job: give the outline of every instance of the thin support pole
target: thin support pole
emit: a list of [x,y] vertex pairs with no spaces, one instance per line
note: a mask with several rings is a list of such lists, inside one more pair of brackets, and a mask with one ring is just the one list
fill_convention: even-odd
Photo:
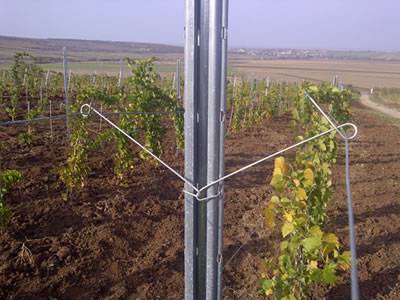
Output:
[[50,137],[52,141],[53,139],[53,128],[52,113],[52,101],[50,98],[49,103],[49,115],[50,131]]
[[[198,51],[196,43],[198,31],[198,18],[196,17],[197,9],[197,1],[193,0],[185,0],[185,76],[184,97],[185,115],[184,120],[185,152],[185,177],[194,183],[197,182],[197,166],[196,162],[197,152],[195,146],[197,142],[197,106],[195,101],[195,97],[197,93],[195,82],[197,79],[197,74],[194,63],[198,55]],[[184,296],[185,300],[195,300],[197,291],[197,217],[198,203],[194,197],[185,193],[184,212],[184,242],[185,246],[184,261],[184,286],[185,284]],[[190,186],[186,184],[184,189],[193,193],[195,191]]]
[[118,79],[118,86],[120,89],[122,82],[123,71],[122,67],[123,69],[122,60],[121,58],[120,63],[120,67]]
[[68,90],[71,94],[72,88],[72,83],[71,85],[72,77],[72,71],[70,67],[68,75]]
[[67,139],[69,140],[70,135],[69,120],[69,106],[68,87],[69,83],[68,82],[68,67],[67,54],[67,50],[65,46],[63,49],[63,58],[64,78],[64,91],[65,97],[66,123]]
[[[99,131],[103,130],[102,129],[102,123],[103,119],[101,118],[100,117],[99,124]],[[103,105],[101,102],[100,107],[100,113],[103,114]]]
[[48,83],[50,74],[50,71],[48,70],[45,77],[45,87],[47,88],[48,87]]
[[345,139],[345,156],[346,178],[347,204],[348,208],[349,235],[351,255],[351,300],[359,300],[359,288],[358,279],[357,262],[356,241],[355,224],[354,217],[352,200],[352,196],[350,174],[350,163],[349,152],[350,152],[348,139]]
[[[222,36],[221,79],[221,106],[220,125],[219,170],[219,179],[225,175],[225,167],[224,158],[225,154],[224,149],[226,129],[226,105],[227,101],[226,96],[227,83],[228,49],[228,22],[229,0],[222,0]],[[220,197],[218,203],[219,207],[218,208],[218,246],[217,261],[218,265],[217,286],[217,299],[222,299],[223,283],[223,259],[224,241],[223,237],[224,215],[224,182],[220,182]]]
[[[209,79],[208,75],[209,71],[209,6],[210,0],[199,0],[198,16],[199,20],[198,47],[199,55],[195,63],[198,74],[197,81],[197,90],[196,101],[198,117],[198,126],[197,130],[198,134],[197,148],[198,174],[198,187],[204,186],[207,182],[207,164],[208,160],[207,156],[208,134],[208,89]],[[197,294],[198,299],[206,299],[206,273],[207,251],[207,203],[202,202],[198,204],[197,219],[197,247],[198,251],[197,262]],[[207,194],[205,190],[199,197],[206,197]]]

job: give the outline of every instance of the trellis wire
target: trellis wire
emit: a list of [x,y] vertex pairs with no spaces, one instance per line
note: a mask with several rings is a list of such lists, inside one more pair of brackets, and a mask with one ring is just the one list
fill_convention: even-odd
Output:
[[354,131],[352,135],[344,138],[348,140],[354,139],[358,133],[358,127],[352,123],[345,123],[338,126],[334,125],[334,128],[327,130],[290,146],[275,152],[254,162],[243,167],[220,178],[216,180],[211,182],[204,186],[200,188],[195,187],[192,183],[181,175],[171,167],[167,163],[163,161],[140,143],[132,137],[110,120],[90,105],[89,104],[85,104],[81,106],[80,112],[82,116],[87,117],[90,113],[92,111],[105,120],[109,124],[116,129],[146,152],[163,165],[179,178],[183,181],[188,184],[195,190],[196,194],[189,192],[184,190],[183,192],[194,197],[200,201],[206,201],[210,199],[208,198],[213,198],[217,197],[219,193],[208,197],[200,198],[200,194],[204,191],[217,184],[231,177],[257,165],[263,162],[271,159],[283,153],[307,143],[335,131],[340,132],[340,129],[346,127],[352,127]]
[[[82,115],[82,116],[87,117],[91,111],[95,112],[96,114],[102,118],[111,126],[116,129],[126,137],[134,143],[160,163],[174,174],[183,181],[189,185],[194,189],[197,190],[197,188],[188,180],[181,175],[166,163],[137,141],[111,121],[95,109],[88,104],[84,104],[83,106],[82,104],[80,111]],[[87,109],[87,112],[85,112],[85,109]]]
[[[178,111],[172,112],[143,112],[139,111],[133,112],[105,112],[102,114],[111,116],[114,115],[170,115],[176,113],[183,113],[185,112],[181,109],[176,110]],[[51,117],[48,117],[43,116],[41,117],[36,117],[38,118],[20,120],[8,121],[0,122],[0,126],[4,126],[29,123],[39,121],[47,120]],[[66,118],[66,114],[61,114],[52,117],[54,119],[61,119]],[[71,113],[68,115],[72,116],[81,115],[80,113]]]

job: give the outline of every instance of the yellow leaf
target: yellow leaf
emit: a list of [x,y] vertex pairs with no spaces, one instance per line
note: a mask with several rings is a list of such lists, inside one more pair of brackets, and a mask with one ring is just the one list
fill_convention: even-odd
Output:
[[308,269],[310,270],[319,268],[318,267],[318,262],[316,261],[310,261],[308,265]]
[[283,172],[281,168],[274,168],[273,175],[273,176],[280,175],[282,176],[283,174]]
[[320,228],[319,226],[312,226],[310,229],[310,236],[317,237],[317,238],[322,239],[323,235],[323,233]]
[[294,179],[293,181],[296,187],[300,186],[300,181],[298,179]]
[[289,212],[285,212],[284,215],[285,219],[289,222],[292,223],[293,221],[293,217],[292,212],[288,213]]
[[312,170],[313,169],[307,168],[304,172],[305,184],[308,186],[312,186],[314,183],[314,174]]
[[270,202],[275,204],[279,204],[280,201],[278,196],[274,195],[273,197],[272,195]]
[[332,233],[328,233],[324,234],[324,235],[322,239],[324,243],[325,242],[336,246],[337,247],[339,247],[339,243],[338,239],[336,235]]
[[302,188],[298,188],[296,192],[296,198],[300,201],[305,201],[307,199],[307,195],[304,189]]
[[328,256],[329,254],[334,253],[335,250],[339,248],[339,242],[337,236],[331,233],[324,234],[322,240],[324,243],[323,254],[324,256]]
[[275,209],[275,203],[271,202],[270,201],[264,211],[265,223],[267,227],[271,228],[275,227],[275,221],[276,217],[274,209]]
[[343,271],[348,270],[351,266],[351,252],[349,251],[344,251],[339,257],[338,262],[339,262],[339,266]]
[[[274,164],[274,173],[277,172],[281,172],[280,175],[285,175],[287,172],[287,165],[285,161],[285,158],[281,156],[276,158]],[[279,169],[280,171],[277,170]]]

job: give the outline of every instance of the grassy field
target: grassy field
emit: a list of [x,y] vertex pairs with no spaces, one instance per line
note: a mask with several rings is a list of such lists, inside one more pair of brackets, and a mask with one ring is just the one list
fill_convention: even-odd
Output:
[[400,63],[391,62],[336,60],[232,60],[231,65],[234,73],[241,74],[248,77],[261,78],[270,77],[271,80],[293,82],[299,82],[303,80],[309,80],[317,82],[326,81],[331,81],[336,74],[339,78],[340,83],[350,84],[360,89],[368,90],[373,87],[383,87],[400,88]]

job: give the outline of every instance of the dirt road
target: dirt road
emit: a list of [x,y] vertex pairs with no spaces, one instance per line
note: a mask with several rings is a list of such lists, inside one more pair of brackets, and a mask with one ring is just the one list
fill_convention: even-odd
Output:
[[400,119],[400,111],[381,105],[370,100],[369,95],[370,94],[362,94],[360,100],[363,105],[368,107],[374,110],[385,114],[391,117],[395,118]]

